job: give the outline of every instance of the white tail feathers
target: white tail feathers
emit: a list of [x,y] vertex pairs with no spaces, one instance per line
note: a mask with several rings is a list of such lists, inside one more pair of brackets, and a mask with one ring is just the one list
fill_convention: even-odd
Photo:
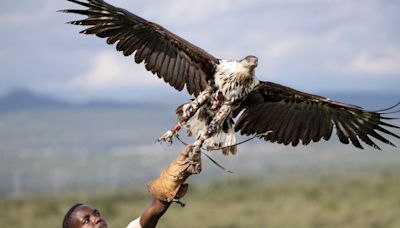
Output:
[[[227,132],[221,131],[217,133],[212,137],[205,140],[203,144],[207,149],[213,149],[217,148],[226,147],[222,151],[224,155],[232,154],[236,154],[237,150],[236,147],[236,139],[234,129],[234,125],[229,123],[229,127]],[[207,130],[208,127],[206,118],[199,118],[199,114],[202,108],[200,108],[193,117],[188,120],[185,127],[189,130],[191,134],[197,138],[200,136],[203,131]],[[184,105],[182,108],[183,112],[188,106]],[[229,146],[234,144],[235,146]]]

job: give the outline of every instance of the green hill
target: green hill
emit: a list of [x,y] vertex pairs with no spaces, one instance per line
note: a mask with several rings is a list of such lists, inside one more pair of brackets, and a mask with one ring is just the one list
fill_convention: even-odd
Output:
[[[391,228],[400,227],[400,177],[393,174],[389,171],[369,175],[328,177],[311,180],[295,179],[270,183],[268,180],[257,181],[253,179],[233,178],[192,184],[190,191],[184,199],[186,207],[182,208],[174,204],[159,223],[159,227],[203,227],[269,227],[273,228],[306,227],[341,227],[355,228],[377,227]],[[10,227],[29,228],[34,227],[49,228],[60,227],[63,215],[71,205],[77,202],[85,202],[99,209],[106,218],[110,227],[125,227],[130,220],[140,215],[151,199],[143,187],[109,192],[93,192],[62,194],[57,194],[50,196],[27,196],[20,198],[4,198],[0,200],[0,227]]]

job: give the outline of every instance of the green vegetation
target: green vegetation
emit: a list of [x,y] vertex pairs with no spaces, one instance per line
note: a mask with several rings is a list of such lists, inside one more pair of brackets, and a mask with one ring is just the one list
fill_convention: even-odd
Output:
[[[159,227],[277,227],[281,228],[290,227],[385,227],[400,227],[400,177],[384,171],[381,175],[359,175],[355,177],[344,176],[306,180],[297,179],[271,182],[237,178],[233,178],[193,184],[189,193],[184,199],[187,206],[182,208],[174,204],[160,222]],[[125,189],[120,191],[107,192],[64,194],[49,196],[26,196],[22,198],[4,198],[0,200],[0,227],[34,227],[49,228],[60,227],[63,215],[70,206],[77,202],[84,202],[96,207],[104,214],[108,221],[110,227],[125,227],[129,221],[139,215],[152,199],[144,189]]]
[[[96,108],[7,113],[0,116],[0,228],[60,227],[63,216],[69,207],[78,202],[84,202],[98,208],[106,217],[111,228],[124,227],[150,204],[151,198],[143,186],[146,181],[157,176],[163,167],[175,158],[182,145],[176,143],[171,147],[153,144],[153,140],[176,123],[171,110],[160,113],[149,110],[119,109],[108,110]],[[383,146],[384,151],[366,150],[356,150],[350,146],[341,145],[333,141],[292,148],[259,141],[241,145],[237,155],[226,157],[218,153],[210,153],[214,159],[236,173],[228,176],[208,160],[203,159],[203,173],[191,179],[191,190],[185,198],[186,209],[174,204],[160,222],[160,227],[300,227],[390,227],[400,227],[400,157],[397,148]],[[241,178],[237,175],[250,176],[254,174],[262,175],[261,180]],[[133,183],[141,187],[124,188]],[[44,192],[39,195],[32,192]]]

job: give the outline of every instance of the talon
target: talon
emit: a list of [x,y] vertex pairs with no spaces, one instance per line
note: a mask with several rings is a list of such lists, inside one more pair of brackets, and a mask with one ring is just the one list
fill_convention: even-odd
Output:
[[185,117],[190,117],[191,116],[191,112],[187,111],[185,111],[184,114]]
[[194,174],[198,174],[200,173],[202,168],[201,165],[201,158],[200,149],[198,146],[194,146],[189,152],[187,157],[185,161],[188,165],[189,163],[189,167],[188,169],[190,173]]
[[175,130],[169,130],[160,137],[156,140],[156,141],[160,143],[165,142],[169,142],[172,146],[172,137],[177,134],[177,131]]

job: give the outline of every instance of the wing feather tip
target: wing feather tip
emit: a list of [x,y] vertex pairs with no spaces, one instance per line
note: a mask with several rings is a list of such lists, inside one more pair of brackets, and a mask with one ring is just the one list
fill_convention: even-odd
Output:
[[382,150],[379,146],[375,146],[374,148],[380,151],[382,151]]

